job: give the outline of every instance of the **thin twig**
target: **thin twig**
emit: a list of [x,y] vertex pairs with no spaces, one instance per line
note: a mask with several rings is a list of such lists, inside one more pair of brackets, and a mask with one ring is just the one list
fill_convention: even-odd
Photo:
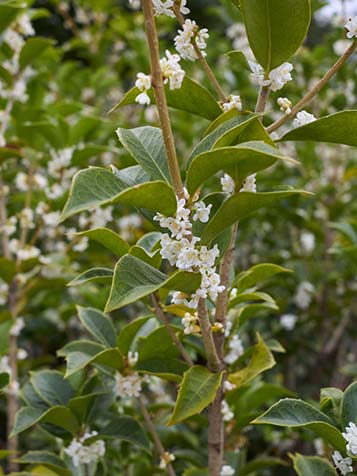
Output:
[[[213,72],[206,59],[202,53],[200,49],[194,40],[192,43],[197,56],[208,78],[216,92],[219,98],[223,103],[227,102],[227,98],[225,94]],[[183,16],[180,11],[180,7],[181,1],[175,2],[173,9],[177,19],[181,26],[186,22]]]
[[158,299],[156,295],[152,293],[151,297],[155,310],[155,312],[160,321],[164,324],[167,330],[171,337],[173,342],[180,352],[183,358],[189,367],[191,367],[194,365],[192,360],[190,356],[182,343],[178,338],[174,330],[171,326],[169,321],[166,315],[162,309]]
[[161,124],[168,163],[172,184],[176,194],[180,198],[184,198],[184,193],[175,146],[168,109],[161,69],[160,64],[159,46],[153,9],[152,0],[143,0],[142,3],[145,21],[145,29],[149,48],[151,72],[152,84],[154,90],[155,98]]
[[255,112],[260,113],[264,112],[269,94],[270,90],[270,86],[261,86],[256,105],[255,110]]
[[340,69],[349,58],[353,54],[357,47],[357,41],[354,41],[345,52],[316,85],[295,105],[289,115],[285,115],[272,124],[266,129],[268,133],[273,132],[284,124],[290,119],[296,116],[296,114],[302,110],[321,90],[328,82]]
[[[143,401],[141,397],[138,397],[138,401],[140,406],[141,411],[143,415],[144,419],[152,437],[155,447],[161,458],[165,456],[165,450],[162,444],[159,436],[149,414]],[[177,476],[170,462],[166,466],[167,473],[171,476]]]

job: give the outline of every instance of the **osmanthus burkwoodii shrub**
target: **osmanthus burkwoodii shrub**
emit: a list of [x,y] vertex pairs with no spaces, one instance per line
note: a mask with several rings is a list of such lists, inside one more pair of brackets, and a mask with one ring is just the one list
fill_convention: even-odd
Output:
[[[263,117],[269,91],[278,91],[293,78],[293,64],[288,62],[304,41],[310,24],[311,10],[309,0],[233,0],[243,17],[249,44],[256,61],[247,60],[247,67],[259,87],[255,111],[244,110],[244,97],[224,92],[208,62],[209,33],[190,18],[190,6],[179,0],[143,0],[142,5],[151,71],[139,72],[134,87],[123,98],[116,108],[135,103],[142,105],[156,103],[161,127],[117,128],[118,139],[136,163],[128,167],[90,167],[75,173],[61,221],[86,210],[117,203],[140,212],[153,228],[132,246],[114,230],[101,227],[85,230],[81,235],[97,241],[118,256],[114,269],[102,266],[90,268],[72,281],[70,286],[80,286],[85,283],[111,281],[111,289],[104,309],[78,306],[78,318],[91,339],[80,339],[67,344],[59,352],[67,361],[66,374],[47,370],[34,372],[21,393],[26,404],[17,414],[13,436],[38,423],[55,437],[58,445],[57,452],[29,451],[19,462],[45,466],[55,474],[93,475],[98,474],[173,474],[218,476],[256,474],[261,470],[288,471],[286,461],[268,456],[246,461],[241,452],[230,451],[228,442],[242,438],[248,424],[267,424],[294,428],[305,427],[318,434],[328,445],[333,464],[324,457],[292,455],[293,468],[300,476],[348,474],[353,472],[354,459],[357,455],[357,387],[354,383],[344,392],[333,388],[323,389],[320,407],[294,398],[283,399],[259,417],[259,407],[273,397],[288,396],[289,391],[280,386],[262,383],[261,374],[275,366],[273,352],[281,350],[278,343],[256,332],[255,345],[244,348],[241,338],[246,324],[259,308],[277,309],[275,299],[261,289],[262,283],[276,274],[290,271],[272,263],[260,263],[244,271],[236,270],[234,257],[239,223],[258,210],[277,209],[291,197],[291,207],[300,200],[309,200],[309,193],[282,184],[271,190],[259,190],[259,173],[276,164],[296,165],[296,161],[283,153],[280,144],[291,141],[326,142],[356,146],[357,111],[349,110],[318,118],[304,109],[356,50],[357,18],[350,19],[345,26],[349,43],[339,59],[296,105],[284,96],[277,100],[282,115],[273,123]],[[178,157],[168,107],[203,117],[210,122],[203,137],[198,137],[189,157]],[[171,49],[161,53],[156,27],[164,15],[181,24]],[[185,62],[198,62],[205,73],[216,96],[185,73]],[[278,129],[292,118],[294,127],[281,136]],[[129,323],[120,322],[121,312],[131,315]]]

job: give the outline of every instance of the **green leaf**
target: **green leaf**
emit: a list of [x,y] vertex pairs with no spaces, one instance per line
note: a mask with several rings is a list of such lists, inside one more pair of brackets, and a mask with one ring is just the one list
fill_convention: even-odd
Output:
[[340,452],[345,453],[345,442],[340,431],[334,426],[332,421],[329,417],[318,410],[311,405],[301,400],[288,398],[279,401],[262,415],[252,422],[255,424],[269,424],[282,427],[301,428],[309,428],[328,442]]
[[231,64],[234,64],[239,66],[243,68],[247,71],[251,73],[251,69],[248,62],[247,58],[243,52],[244,51],[237,50],[233,50],[226,53],[226,56],[231,60]]
[[0,5],[0,33],[2,33],[12,22],[23,8],[22,6],[16,4],[12,5],[8,4],[10,5]]
[[72,434],[76,434],[79,429],[79,423],[70,409],[63,406],[53,406],[53,407],[45,411],[43,409],[30,407],[23,407],[17,412],[13,429],[10,436],[14,436],[28,429],[38,423],[49,423],[64,429],[68,431]]
[[257,334],[257,339],[258,341],[256,345],[254,345],[252,354],[251,359],[248,366],[228,376],[228,380],[235,384],[237,388],[252,381],[256,377],[265,371],[271,369],[276,363],[272,353],[258,332]]
[[115,254],[120,257],[127,253],[130,247],[126,241],[119,235],[110,229],[101,227],[88,230],[75,234],[78,236],[85,236],[94,241],[99,243],[111,251]]
[[269,294],[262,292],[241,292],[243,293],[238,293],[236,297],[230,300],[229,304],[229,308],[231,308],[243,303],[252,302],[262,301],[267,302],[271,304],[275,304],[276,302]]
[[151,314],[150,316],[139,317],[126,325],[122,328],[117,338],[117,345],[119,349],[123,355],[127,355],[135,338],[137,334],[141,328],[148,320],[152,318]]
[[250,318],[253,318],[261,315],[261,311],[269,311],[269,315],[273,311],[279,310],[279,307],[274,303],[268,302],[263,303],[248,304],[238,310],[238,322],[240,327],[244,325]]
[[97,167],[92,167],[77,172],[73,179],[68,199],[65,206],[60,219],[62,221],[76,213],[95,207],[119,202],[118,203],[135,207],[148,209],[169,216],[175,213],[177,206],[177,202],[173,189],[165,182],[159,181],[143,183],[130,188],[126,188],[118,177],[113,173],[105,169]]
[[117,332],[110,318],[100,311],[94,308],[86,308],[77,306],[78,316],[80,320],[83,325],[88,331],[94,337],[102,344],[110,348],[115,347],[116,343],[116,336]]
[[159,268],[162,262],[162,258],[159,249],[152,253],[147,252],[144,248],[140,246],[135,245],[130,248],[129,253],[130,255],[134,256],[152,266],[156,268]]
[[311,16],[310,0],[239,0],[250,46],[257,60],[267,73],[289,59],[298,49],[304,41],[310,24]]
[[10,377],[9,373],[5,372],[1,372],[0,375],[0,393],[10,382]]
[[346,427],[348,426],[350,422],[357,423],[357,382],[353,382],[345,391],[343,397],[341,407],[341,418],[343,426]]
[[262,263],[252,266],[251,268],[238,274],[234,282],[235,286],[239,289],[239,292],[241,292],[263,281],[263,282],[277,274],[282,273],[292,273],[293,271],[272,263]]
[[38,37],[34,37],[27,40],[21,51],[19,60],[20,68],[23,69],[27,66],[31,64],[47,50],[50,46],[54,44],[54,41],[50,39]]
[[168,425],[173,425],[189,417],[200,413],[211,403],[212,403],[220,386],[224,372],[219,373],[212,373],[206,368],[198,365],[192,367],[185,373],[179,389],[178,395],[174,410]]
[[110,281],[113,276],[113,270],[107,268],[99,267],[95,267],[97,268],[92,268],[82,273],[67,284],[68,287],[81,285],[85,284],[89,282],[106,281]]
[[241,192],[233,195],[226,200],[211,219],[204,229],[201,238],[203,244],[208,244],[215,238],[222,233],[225,229],[259,209],[266,206],[270,206],[274,201],[290,197],[297,194],[306,195],[310,195],[309,193],[302,190],[293,189],[289,190],[268,192],[261,192],[257,193],[251,192]]
[[263,470],[269,467],[278,466],[288,466],[288,464],[283,460],[279,458],[271,457],[262,457],[254,460],[242,466],[239,470],[239,476],[247,476],[251,474],[255,475],[258,470]]
[[25,454],[16,460],[19,464],[39,464],[44,466],[57,472],[58,474],[66,476],[67,475],[71,475],[71,473],[66,467],[63,461],[56,454],[46,451],[30,451]]
[[110,293],[108,300],[106,304],[105,312],[109,312],[137,301],[142,298],[162,288],[176,290],[186,292],[193,292],[199,287],[201,278],[198,273],[191,273],[179,271],[169,277],[157,269],[151,266],[145,262],[129,254],[122,257],[118,262],[114,271],[114,276]]
[[100,432],[101,436],[106,437],[127,441],[131,443],[140,447],[146,451],[150,452],[150,445],[147,437],[141,426],[139,424],[134,418],[127,416],[111,416],[111,421],[108,426],[104,427]]
[[294,455],[290,455],[293,461],[293,465],[295,470],[299,476],[337,476],[337,473],[331,464],[325,459],[320,457],[314,456],[305,456],[298,454]]
[[116,132],[121,143],[144,170],[150,175],[153,180],[162,180],[170,183],[170,177],[164,143],[161,129],[149,126],[132,129],[117,128]]
[[41,371],[31,372],[31,378],[30,380],[34,388],[40,397],[51,406],[56,405],[62,405],[66,406],[73,395],[74,391],[72,387],[60,372],[51,370],[43,370]]
[[229,174],[234,179],[237,184],[241,184],[247,176],[265,169],[275,164],[277,160],[281,160],[291,163],[297,163],[297,162],[280,154],[277,149],[263,142],[253,141],[230,147],[217,148],[200,154],[195,157],[190,164],[187,174],[187,187],[190,194],[192,194],[208,179],[214,175],[219,171],[223,171]]
[[[170,90],[168,84],[165,88],[165,92],[168,105],[169,106],[175,109],[182,110],[205,118],[209,120],[213,120],[220,115],[222,111],[218,103],[209,91],[196,82],[186,76],[183,81],[182,85],[180,89]],[[122,100],[113,108],[108,112],[112,112],[123,106],[135,103],[135,99],[140,92],[136,87],[135,87],[126,93]],[[154,97],[152,89],[148,93],[153,103],[154,101]]]
[[345,110],[316,120],[316,121],[310,123],[294,129],[286,133],[279,141],[312,141],[333,143],[342,144],[353,146],[357,146],[357,137],[355,132],[357,127],[357,110]]

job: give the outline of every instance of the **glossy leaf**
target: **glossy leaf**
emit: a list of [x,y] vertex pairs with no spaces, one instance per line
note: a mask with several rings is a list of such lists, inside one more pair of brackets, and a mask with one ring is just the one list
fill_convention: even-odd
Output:
[[19,59],[20,68],[23,69],[27,66],[30,65],[40,56],[52,45],[54,44],[53,40],[47,38],[35,37],[33,38],[29,38],[26,42],[24,46],[21,51]]
[[117,440],[123,440],[136,445],[140,447],[146,451],[150,451],[150,445],[147,437],[145,433],[140,425],[133,417],[127,416],[121,415],[123,416],[112,416],[109,424],[101,430],[101,435],[107,438],[113,438]]
[[291,189],[291,190],[268,192],[260,192],[256,193],[250,192],[241,192],[233,195],[226,200],[211,219],[204,229],[201,237],[202,241],[202,244],[208,244],[215,238],[222,233],[225,229],[259,209],[268,206],[278,200],[290,197],[297,194],[305,195],[309,195],[309,193],[302,190]]
[[193,292],[199,287],[201,278],[197,273],[191,273],[179,271],[169,277],[160,271],[141,260],[131,255],[124,255],[118,262],[115,268],[113,281],[109,297],[106,306],[106,312],[110,312],[114,310],[132,303],[164,287],[164,288],[186,292]]
[[255,286],[259,283],[263,282],[277,274],[284,273],[292,273],[292,270],[287,269],[281,266],[271,263],[261,263],[251,267],[251,268],[238,274],[234,282],[235,286],[238,288],[239,292],[241,292],[253,286]]
[[271,369],[275,364],[275,360],[270,350],[264,341],[258,333],[257,338],[258,341],[256,345],[254,345],[253,350],[249,364],[244,368],[228,376],[228,380],[234,384],[235,384],[237,388],[252,381],[253,379],[265,371]]
[[59,456],[55,454],[48,451],[29,451],[16,460],[19,464],[39,464],[44,466],[55,471],[59,474],[64,476],[71,475],[71,473],[66,467],[64,463]]
[[31,382],[34,388],[41,398],[49,405],[67,405],[70,399],[73,395],[74,391],[70,384],[64,378],[61,372],[50,370],[41,370],[43,371],[31,372]]
[[328,442],[339,451],[345,453],[345,442],[340,431],[334,426],[332,421],[329,417],[318,410],[311,405],[301,400],[287,398],[276,403],[266,412],[251,423],[258,424],[269,424],[282,427],[301,428],[309,428]]
[[94,337],[102,344],[108,347],[115,347],[116,343],[116,336],[117,332],[110,318],[100,311],[96,309],[92,308],[86,308],[77,306],[78,316],[82,324],[90,333]]
[[127,355],[136,336],[142,327],[147,321],[154,316],[148,316],[140,317],[130,322],[123,327],[120,332],[117,338],[117,345],[119,349],[123,355]]
[[317,456],[305,456],[298,454],[290,456],[293,461],[293,465],[295,470],[299,476],[337,476],[337,472],[328,460]]
[[350,422],[357,423],[357,382],[353,382],[345,391],[343,397],[341,407],[341,414],[342,426],[347,427]]
[[120,257],[127,253],[130,247],[126,241],[119,235],[112,230],[107,228],[99,227],[78,233],[77,232],[77,236],[85,236],[94,241],[99,243],[111,251],[115,254]]
[[166,154],[161,129],[149,126],[132,129],[117,128],[116,132],[121,143],[144,170],[150,175],[153,180],[162,180],[170,182],[170,177],[167,162]]
[[[221,114],[222,111],[217,102],[210,92],[199,84],[186,76],[183,81],[182,85],[180,89],[170,90],[168,84],[165,88],[165,91],[168,105],[175,109],[182,110],[207,119],[212,120]],[[140,92],[135,86],[134,88],[127,92],[123,98],[110,112],[112,112],[123,106],[131,104],[135,104],[135,99]],[[148,93],[153,103],[154,101],[154,96],[152,90],[148,92]]]
[[355,132],[357,127],[357,110],[346,110],[341,112],[335,113],[325,117],[320,118],[315,121],[292,130],[286,133],[279,141],[305,141],[324,142],[357,146],[357,137]]
[[192,194],[208,179],[214,175],[219,171],[223,171],[227,173],[234,179],[237,184],[241,184],[247,176],[265,169],[275,164],[277,160],[281,160],[291,163],[297,163],[293,160],[281,155],[277,149],[263,142],[253,141],[230,147],[216,148],[216,149],[199,154],[192,160],[187,173],[187,187],[190,194]]
[[221,384],[223,373],[211,373],[207,368],[197,365],[189,369],[184,375],[183,380],[180,386],[177,399],[173,413],[168,424],[173,425],[192,416],[200,413],[211,403],[212,403]]
[[111,269],[100,267],[92,268],[82,273],[67,284],[68,287],[79,286],[87,283],[92,282],[110,281],[113,275],[113,271]]
[[311,16],[310,0],[239,0],[250,46],[259,64],[268,72],[285,62],[297,51],[304,41],[310,24]]
[[130,188],[126,188],[118,177],[113,173],[103,168],[95,167],[90,167],[75,174],[72,183],[68,199],[61,216],[62,221],[74,214],[97,206],[118,203],[135,207],[148,209],[157,212],[170,216],[175,213],[177,205],[176,198],[172,188],[165,182],[160,181],[143,183]]

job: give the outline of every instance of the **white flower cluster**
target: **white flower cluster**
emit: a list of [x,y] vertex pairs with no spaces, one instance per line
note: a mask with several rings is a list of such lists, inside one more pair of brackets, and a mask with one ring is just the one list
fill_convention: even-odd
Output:
[[[159,222],[161,227],[169,229],[171,236],[166,233],[162,235],[161,242],[161,256],[169,261],[171,265],[175,265],[178,269],[190,272],[199,272],[202,276],[200,288],[188,299],[187,295],[180,292],[175,292],[173,296],[172,302],[179,305],[182,304],[192,309],[196,309],[200,298],[205,299],[209,296],[213,301],[224,290],[224,286],[220,286],[220,275],[216,273],[215,262],[219,255],[219,250],[216,244],[211,250],[204,246],[199,246],[200,238],[192,235],[192,224],[190,220],[191,210],[186,207],[186,199],[178,200],[177,210],[174,217],[167,217],[161,214],[157,214],[153,219]],[[206,206],[202,200],[195,203],[193,220],[198,220],[204,223],[208,221],[210,212],[212,205]]]
[[135,372],[128,375],[123,375],[119,373],[116,374],[116,391],[119,397],[123,398],[126,397],[140,397],[141,387],[143,380],[141,376]]
[[235,472],[234,468],[228,465],[223,465],[220,472],[220,476],[231,476],[235,474]]
[[174,38],[175,47],[178,52],[183,59],[186,59],[191,61],[195,61],[198,57],[194,47],[194,42],[201,52],[202,56],[206,56],[205,49],[207,46],[206,41],[209,37],[208,30],[205,28],[199,30],[197,25],[194,20],[186,19],[182,27],[184,29],[178,31],[179,34]]
[[228,97],[228,101],[222,104],[222,109],[223,107],[224,112],[226,112],[235,108],[239,111],[243,110],[242,109],[242,105],[241,98],[239,95],[231,95]]
[[347,31],[347,38],[350,39],[357,38],[357,16],[353,16],[355,17],[349,18],[349,19],[345,25],[345,27]]
[[348,452],[350,452],[353,456],[357,456],[357,427],[355,423],[351,422],[350,422],[345,431],[342,435],[347,442],[346,448]]
[[225,357],[224,360],[227,364],[232,364],[244,353],[244,349],[243,344],[240,338],[236,335],[233,335],[228,344],[228,352]]
[[150,98],[147,93],[148,89],[149,91],[151,87],[151,76],[145,74],[141,72],[137,74],[137,79],[135,83],[135,87],[140,91],[140,93],[135,99],[136,102],[142,105],[149,105],[150,103]]
[[46,177],[39,173],[34,173],[33,175],[29,175],[23,172],[19,172],[16,176],[15,180],[15,184],[18,189],[22,192],[26,192],[30,189],[44,190],[47,186],[48,182]]
[[165,84],[169,81],[169,86],[171,90],[180,89],[182,85],[183,80],[185,76],[185,71],[180,67],[179,63],[181,59],[179,55],[175,54],[172,55],[168,50],[165,51],[166,57],[163,57],[160,61],[160,65]]
[[248,176],[244,179],[242,187],[240,190],[240,192],[256,192],[256,174],[253,174]]
[[291,102],[288,98],[284,97],[279,97],[277,101],[277,103],[280,107],[280,110],[286,114],[287,115],[291,114],[292,103]]
[[47,165],[49,177],[57,180],[52,186],[47,187],[45,191],[48,198],[55,199],[62,197],[63,195],[69,188],[74,174],[77,172],[77,168],[70,166],[73,155],[74,149],[73,147],[69,147],[59,150],[52,149],[50,152],[51,158]]
[[349,457],[344,458],[339,451],[334,451],[332,458],[336,468],[340,471],[343,476],[344,476],[353,471],[352,463],[352,459]]
[[222,416],[224,421],[227,422],[231,421],[234,417],[234,413],[231,410],[226,400],[222,400],[221,405],[221,410]]
[[102,440],[98,440],[88,445],[84,445],[85,441],[99,434],[95,431],[85,433],[82,437],[78,438],[74,438],[68,447],[64,449],[64,452],[72,459],[73,465],[77,467],[82,464],[88,464],[96,462],[100,458],[104,456],[105,452],[105,442]]
[[193,314],[187,313],[186,312],[184,318],[182,318],[182,322],[184,326],[184,332],[187,336],[188,335],[201,332],[200,331],[200,329],[197,312]]
[[293,66],[291,63],[285,62],[278,67],[270,71],[268,78],[265,78],[264,70],[260,65],[252,61],[248,61],[250,68],[252,72],[251,76],[256,83],[262,86],[270,86],[272,91],[276,91],[282,89],[287,82],[292,80],[291,71],[293,70]]
[[167,452],[166,452],[161,456],[160,461],[159,468],[162,469],[164,469],[176,459],[175,455],[171,453]]
[[302,281],[299,285],[295,296],[294,299],[295,304],[301,309],[305,310],[309,307],[312,300],[313,295],[315,291],[314,287],[310,282],[306,281]]
[[22,317],[18,317],[12,326],[10,330],[10,335],[15,337],[19,336],[22,330],[25,326],[25,322],[23,318]]
[[9,241],[9,250],[18,260],[23,261],[36,258],[40,256],[40,249],[34,246],[30,245],[22,245],[19,239],[14,238]]
[[220,180],[222,188],[222,191],[227,194],[230,195],[234,194],[235,190],[235,183],[231,176],[229,174],[225,173],[221,180]]
[[292,331],[295,327],[298,317],[294,314],[285,314],[280,317],[280,323],[283,328],[288,331]]
[[[159,16],[160,15],[165,15],[174,18],[175,14],[173,10],[174,5],[174,1],[172,0],[152,0],[155,15]],[[186,6],[187,2],[187,0],[181,0],[180,9],[181,14],[185,15],[191,12],[190,11]]]
[[300,111],[297,115],[293,122],[293,123],[295,127],[299,127],[310,123],[315,121],[316,119],[316,117],[312,114],[309,113],[305,111]]
[[7,356],[2,356],[0,359],[0,374],[3,373],[8,373],[11,377],[11,370],[9,362],[9,357]]

